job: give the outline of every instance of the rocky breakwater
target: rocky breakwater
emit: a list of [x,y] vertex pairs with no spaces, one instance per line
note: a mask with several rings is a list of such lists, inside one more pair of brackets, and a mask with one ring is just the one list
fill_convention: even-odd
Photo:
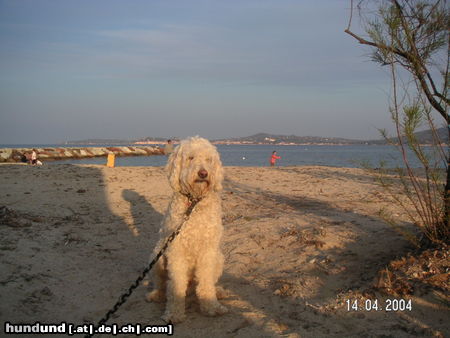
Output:
[[38,159],[42,161],[51,160],[78,159],[96,157],[106,157],[109,153],[113,153],[117,156],[139,156],[162,155],[164,150],[156,146],[119,146],[115,147],[73,147],[39,148],[0,148],[0,162],[21,162],[24,154],[29,161],[33,149],[35,149],[37,154]]

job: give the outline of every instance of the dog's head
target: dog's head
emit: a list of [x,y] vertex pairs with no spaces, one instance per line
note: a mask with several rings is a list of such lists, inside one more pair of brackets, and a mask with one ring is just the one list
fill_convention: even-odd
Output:
[[189,194],[195,197],[202,197],[211,191],[218,191],[222,190],[223,170],[219,154],[216,148],[206,139],[195,136],[182,141],[170,156],[166,167],[170,184],[175,191],[185,194]]

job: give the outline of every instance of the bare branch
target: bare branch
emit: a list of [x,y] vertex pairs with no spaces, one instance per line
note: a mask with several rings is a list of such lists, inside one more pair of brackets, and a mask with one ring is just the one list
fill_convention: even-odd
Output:
[[348,30],[350,29],[352,20],[353,12],[353,0],[351,0],[350,15],[348,24],[347,29]]
[[406,59],[408,59],[408,54],[398,49],[384,44],[376,43],[375,42],[366,40],[355,34],[348,29],[347,28],[344,32],[350,35],[356,39],[361,44],[372,46],[381,49],[391,52],[392,52]]

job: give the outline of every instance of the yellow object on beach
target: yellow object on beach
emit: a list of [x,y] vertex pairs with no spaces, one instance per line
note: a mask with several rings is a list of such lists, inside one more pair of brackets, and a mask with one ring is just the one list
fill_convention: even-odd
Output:
[[107,167],[115,167],[115,154],[113,153],[109,153],[107,159]]

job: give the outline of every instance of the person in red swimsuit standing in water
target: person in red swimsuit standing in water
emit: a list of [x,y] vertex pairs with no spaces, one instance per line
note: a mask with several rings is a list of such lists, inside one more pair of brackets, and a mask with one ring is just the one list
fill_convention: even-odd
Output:
[[277,152],[275,151],[273,151],[270,161],[270,166],[274,166],[276,162],[277,159],[281,159],[281,157],[279,156],[277,156]]

